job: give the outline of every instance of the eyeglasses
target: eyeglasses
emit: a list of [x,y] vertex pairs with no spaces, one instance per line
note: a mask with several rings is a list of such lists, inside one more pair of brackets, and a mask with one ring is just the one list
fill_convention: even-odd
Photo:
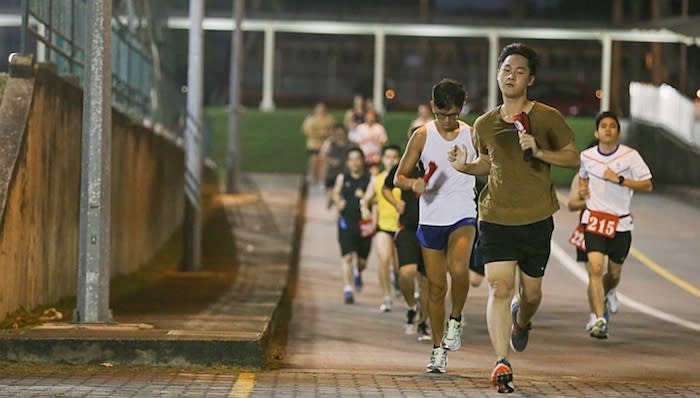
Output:
[[446,113],[448,114],[436,112],[434,114],[437,119],[444,120],[457,120],[459,117],[459,112],[453,113]]

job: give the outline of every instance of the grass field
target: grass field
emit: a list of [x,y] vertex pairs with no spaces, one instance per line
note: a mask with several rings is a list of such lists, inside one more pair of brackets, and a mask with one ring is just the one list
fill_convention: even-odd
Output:
[[[251,109],[244,109],[241,118],[241,166],[244,171],[265,172],[303,173],[306,164],[305,141],[300,129],[303,119],[310,110],[290,109],[282,109],[271,112],[263,112]],[[219,166],[223,179],[227,146],[227,126],[228,120],[227,107],[207,108],[211,129],[211,136],[208,140],[208,153]],[[385,115],[383,121],[389,135],[389,142],[405,145],[407,128],[415,116],[414,112],[390,112]],[[582,148],[592,139],[593,118],[568,118],[568,123],[575,130],[577,147]],[[553,177],[556,184],[568,184],[574,173],[573,170],[554,168]],[[342,120],[343,111],[331,111],[338,121]],[[470,115],[464,120],[472,124],[477,115]]]

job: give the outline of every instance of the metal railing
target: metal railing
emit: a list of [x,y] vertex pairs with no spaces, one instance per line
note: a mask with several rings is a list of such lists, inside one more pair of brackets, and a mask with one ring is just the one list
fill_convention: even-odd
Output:
[[[154,64],[148,44],[142,40],[116,17],[112,19],[112,98],[114,106],[121,111],[144,122],[148,125],[161,126],[177,136],[182,136],[185,117],[185,97],[180,87],[167,76],[160,73],[160,79],[156,83],[155,70],[160,67]],[[86,24],[87,0],[22,0],[23,14],[22,49],[23,53],[34,53],[37,61],[55,63],[58,75],[76,75],[82,86],[86,43]]]
[[683,141],[700,149],[700,124],[696,119],[696,106],[694,102],[672,87],[665,84],[658,87],[653,85],[636,82],[632,82],[629,87],[630,97],[630,116],[650,124],[662,127]]

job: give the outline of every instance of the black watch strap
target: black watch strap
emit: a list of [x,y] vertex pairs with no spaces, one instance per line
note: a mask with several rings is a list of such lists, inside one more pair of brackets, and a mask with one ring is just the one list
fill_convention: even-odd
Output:
[[618,184],[622,186],[624,184],[625,178],[626,177],[620,176],[618,178]]

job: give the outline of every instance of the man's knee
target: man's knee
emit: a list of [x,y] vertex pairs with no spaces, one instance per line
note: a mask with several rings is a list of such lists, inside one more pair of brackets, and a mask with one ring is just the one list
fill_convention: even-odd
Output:
[[417,271],[417,267],[414,265],[406,265],[399,268],[399,277],[405,279],[409,279],[413,280],[415,278]]
[[622,268],[623,267],[610,264],[608,269],[607,274],[610,279],[618,283],[621,277],[621,272]]
[[359,260],[358,258],[358,270],[361,271],[365,270],[366,269],[367,261],[368,260],[360,258]]
[[438,302],[444,301],[447,292],[447,288],[446,284],[436,284],[429,281],[428,285],[429,297],[431,301]]
[[603,263],[601,262],[593,262],[589,263],[587,269],[590,277],[602,277],[603,273]]
[[514,287],[513,283],[502,279],[489,278],[488,282],[490,289],[490,294],[494,297],[500,299],[508,299],[512,297],[514,292]]
[[483,279],[483,275],[473,271],[469,272],[469,281],[471,286],[474,287],[479,287],[481,284]]
[[524,303],[528,305],[538,305],[542,298],[542,294],[541,289],[524,289],[520,299],[521,303]]

